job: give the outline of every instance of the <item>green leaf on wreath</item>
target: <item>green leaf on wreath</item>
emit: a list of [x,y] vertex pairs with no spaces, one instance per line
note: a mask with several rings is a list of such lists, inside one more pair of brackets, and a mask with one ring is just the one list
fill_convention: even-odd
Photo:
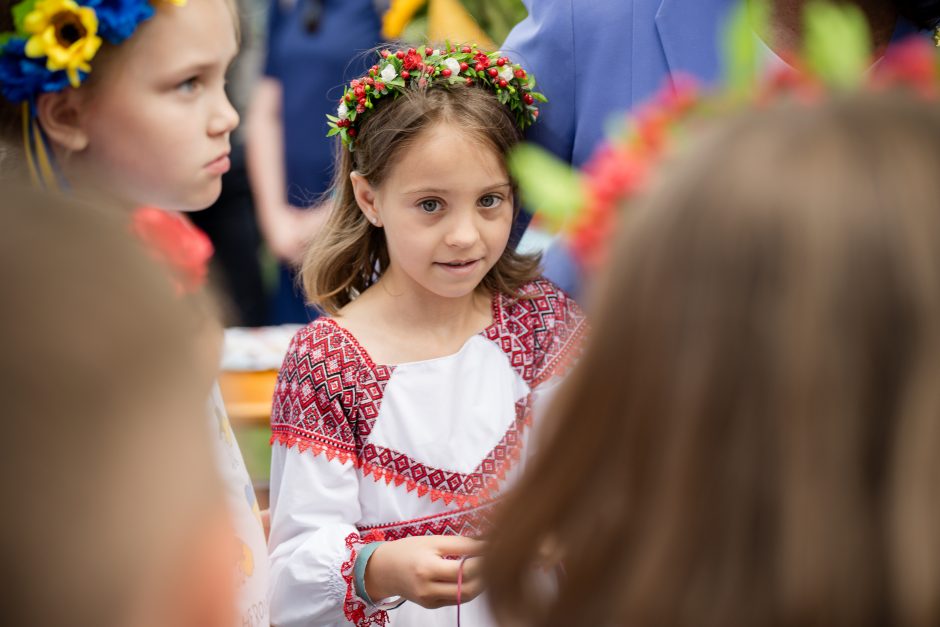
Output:
[[577,172],[549,152],[532,144],[523,143],[512,150],[508,157],[508,165],[513,177],[517,180],[527,205],[535,208],[538,214],[545,219],[550,228],[558,230],[573,216],[577,214],[585,202],[585,192],[583,180]]
[[769,8],[765,0],[742,0],[732,13],[725,29],[722,48],[726,83],[734,92],[741,93],[750,89],[758,76],[762,60],[762,52],[758,37],[768,32],[769,16]]
[[807,62],[814,73],[829,85],[844,88],[856,88],[863,80],[871,62],[872,42],[867,21],[862,11],[854,5],[836,5],[825,2],[813,1],[805,8],[804,51]]

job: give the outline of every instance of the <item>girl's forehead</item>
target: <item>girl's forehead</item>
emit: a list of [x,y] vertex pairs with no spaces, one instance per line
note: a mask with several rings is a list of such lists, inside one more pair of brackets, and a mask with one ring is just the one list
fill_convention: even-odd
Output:
[[446,121],[442,121],[422,131],[414,140],[401,149],[396,161],[409,162],[413,165],[424,164],[425,169],[429,166],[465,171],[469,169],[494,169],[498,172],[505,170],[505,158],[482,133],[463,128],[459,124]]
[[141,26],[138,32],[121,47],[127,46],[126,54],[136,58],[150,68],[170,67],[174,65],[228,63],[237,52],[236,22],[227,0],[189,0],[185,6],[177,6],[167,2],[158,3],[156,14]]
[[422,189],[451,190],[457,191],[462,189],[477,190],[509,181],[503,156],[489,143],[477,134],[446,123],[439,123],[420,134],[412,143],[402,149],[400,154],[395,156],[395,163],[390,172],[389,180],[394,180],[397,188],[403,191]]

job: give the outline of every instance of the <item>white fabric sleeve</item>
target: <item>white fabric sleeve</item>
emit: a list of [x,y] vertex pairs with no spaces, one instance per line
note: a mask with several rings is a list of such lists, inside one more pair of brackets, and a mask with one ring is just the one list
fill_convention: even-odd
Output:
[[271,485],[271,526],[269,544],[271,563],[270,605],[272,626],[310,626],[369,625],[380,621],[377,608],[369,608],[356,596],[352,586],[352,566],[361,540],[354,524],[361,512],[358,497],[358,475],[352,461],[342,462],[336,458],[330,459],[324,454],[276,444],[272,448]]

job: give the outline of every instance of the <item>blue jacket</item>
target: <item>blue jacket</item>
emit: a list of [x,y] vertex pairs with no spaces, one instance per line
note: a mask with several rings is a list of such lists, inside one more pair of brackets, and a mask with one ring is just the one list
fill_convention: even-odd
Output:
[[612,114],[625,112],[646,100],[660,88],[670,73],[684,73],[708,84],[719,78],[719,46],[721,30],[736,0],[524,0],[530,15],[511,32],[502,49],[536,76],[539,90],[550,99],[541,109],[539,121],[530,130],[528,138],[577,166],[588,159],[605,133],[605,124]]

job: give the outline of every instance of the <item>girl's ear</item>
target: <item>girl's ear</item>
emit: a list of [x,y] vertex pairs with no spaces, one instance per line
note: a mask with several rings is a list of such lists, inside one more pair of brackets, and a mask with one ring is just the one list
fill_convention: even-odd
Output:
[[88,144],[88,136],[80,122],[81,118],[80,111],[81,100],[76,90],[67,88],[58,92],[41,94],[37,101],[37,116],[38,120],[49,139],[53,144],[71,152],[77,152],[86,148]]
[[350,179],[356,201],[368,221],[377,226],[383,226],[376,206],[376,197],[375,190],[365,177],[356,171],[350,172]]

